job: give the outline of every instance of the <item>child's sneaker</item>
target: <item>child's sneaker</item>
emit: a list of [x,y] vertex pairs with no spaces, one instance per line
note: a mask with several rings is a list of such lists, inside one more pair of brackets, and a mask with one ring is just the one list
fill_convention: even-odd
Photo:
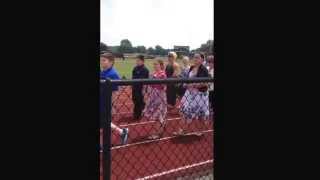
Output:
[[128,128],[124,128],[123,130],[122,128],[121,139],[121,143],[122,145],[126,144],[128,139],[128,135],[129,129]]

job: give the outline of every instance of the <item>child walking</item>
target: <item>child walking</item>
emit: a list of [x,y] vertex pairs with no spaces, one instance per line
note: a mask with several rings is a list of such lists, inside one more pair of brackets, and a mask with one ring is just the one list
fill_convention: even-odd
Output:
[[[179,78],[186,79],[184,78],[188,78],[188,76],[190,68],[189,61],[190,61],[188,56],[184,56],[182,60],[181,72],[179,76]],[[181,84],[178,84],[178,88],[179,102],[181,102],[181,100],[184,95],[186,91],[186,88],[185,88],[183,83],[179,83]],[[179,106],[176,108],[180,109],[180,103]]]
[[[137,84],[132,86],[132,99],[134,103],[134,114],[133,116],[134,120],[138,120],[141,119],[142,112],[145,106],[143,91],[143,87],[142,84]],[[144,64],[144,57],[143,55],[139,55],[137,58],[136,65],[133,70],[132,73],[132,79],[148,79],[149,77],[149,71],[145,65]]]
[[[166,76],[169,78],[176,78],[179,76],[180,72],[180,67],[178,63],[176,62],[177,56],[178,55],[174,52],[169,52],[168,55],[168,63],[165,69]],[[176,85],[174,84],[168,84],[167,87],[166,93],[167,95],[168,107],[171,111],[172,110],[175,108],[177,96],[177,92]]]
[[[208,85],[205,83],[192,83],[186,85],[187,89],[181,101],[181,106],[180,111],[182,118],[182,125],[177,132],[174,132],[174,135],[182,135],[186,134],[186,129],[192,121],[194,119],[201,119],[204,121],[203,126],[208,123],[210,113],[209,108]],[[190,69],[188,75],[189,78],[204,77],[209,77],[209,73],[207,69],[203,64],[203,60],[199,54],[194,54],[194,60],[195,60],[194,64]],[[202,133],[196,133],[196,135],[202,135]]]
[[[106,78],[113,79],[120,79],[120,78],[117,72],[114,68],[113,66],[114,62],[114,56],[110,53],[105,53],[101,55],[100,56],[100,66],[101,70],[100,75],[100,79],[108,79]],[[121,144],[125,144],[127,143],[128,135],[128,129],[126,128],[122,129],[112,123],[111,124],[111,129],[117,131],[121,138]],[[105,107],[104,99],[101,99],[100,102],[100,111],[103,111]],[[118,89],[117,85],[110,88],[112,88],[112,93],[114,94]],[[102,127],[100,130],[101,134],[102,132]]]
[[[146,103],[146,106],[143,113],[144,117],[145,117],[150,120],[154,120],[158,121],[157,124],[158,133],[150,136],[149,139],[156,139],[162,137],[163,134],[165,129],[166,120],[165,120],[167,113],[167,102],[166,89],[166,85],[162,84],[154,84],[156,85],[152,85],[148,86],[149,97]],[[165,72],[164,69],[164,63],[162,60],[158,60],[153,64],[154,66],[154,71],[152,75],[153,80],[154,79],[164,79],[167,77]]]

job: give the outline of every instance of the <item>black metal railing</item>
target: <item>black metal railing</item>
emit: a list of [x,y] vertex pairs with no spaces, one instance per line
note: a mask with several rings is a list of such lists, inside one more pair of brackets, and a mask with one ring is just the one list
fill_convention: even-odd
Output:
[[[101,80],[100,94],[105,101],[101,102],[100,107],[101,117],[100,121],[101,127],[101,152],[101,161],[100,178],[113,180],[142,179],[213,179],[213,119],[213,107],[209,101],[208,84],[213,83],[213,78],[195,78],[181,79],[171,78],[162,80],[156,79],[122,80]],[[167,102],[170,93],[178,93],[176,103],[169,106]],[[123,129],[129,129],[127,142],[124,142],[126,136]],[[111,122],[120,128],[112,130],[110,126]],[[118,87],[118,91],[112,91],[112,87]]]

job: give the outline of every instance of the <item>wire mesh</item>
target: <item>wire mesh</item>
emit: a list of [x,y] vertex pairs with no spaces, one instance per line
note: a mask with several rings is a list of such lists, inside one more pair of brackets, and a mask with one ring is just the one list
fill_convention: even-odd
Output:
[[[163,80],[156,84],[148,84],[148,82],[142,80],[139,83],[135,82],[119,85],[119,90],[112,93],[112,123],[116,125],[120,129],[111,129],[111,143],[109,147],[111,154],[111,161],[106,163],[110,163],[110,175],[104,174],[103,178],[112,180],[149,179],[184,179],[213,179],[213,136],[214,132],[213,127],[213,108],[210,104],[208,91],[199,91],[199,86],[207,85],[208,79],[206,82],[186,83],[182,81],[173,83],[169,81]],[[128,129],[128,138],[126,144],[122,144],[124,136],[123,129]],[[174,106],[168,105],[168,98],[175,97],[175,99],[169,101],[175,101]],[[176,97],[169,93],[176,93]],[[167,89],[168,85],[171,86],[170,90]]]

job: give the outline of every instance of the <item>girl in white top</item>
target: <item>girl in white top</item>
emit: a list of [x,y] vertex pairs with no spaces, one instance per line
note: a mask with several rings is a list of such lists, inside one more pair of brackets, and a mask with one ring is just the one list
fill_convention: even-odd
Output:
[[188,56],[184,56],[182,60],[181,73],[182,74],[180,74],[182,78],[188,78],[188,75],[190,67],[189,62],[189,58]]
[[[181,72],[179,77],[182,78],[188,78],[189,74],[190,67],[189,62],[189,58],[188,56],[184,56],[182,60]],[[181,101],[181,99],[183,96],[186,90],[186,89],[187,88],[183,87],[183,83],[179,83],[178,85],[177,83],[178,89],[179,101]],[[179,104],[178,109],[180,109],[180,105]]]

